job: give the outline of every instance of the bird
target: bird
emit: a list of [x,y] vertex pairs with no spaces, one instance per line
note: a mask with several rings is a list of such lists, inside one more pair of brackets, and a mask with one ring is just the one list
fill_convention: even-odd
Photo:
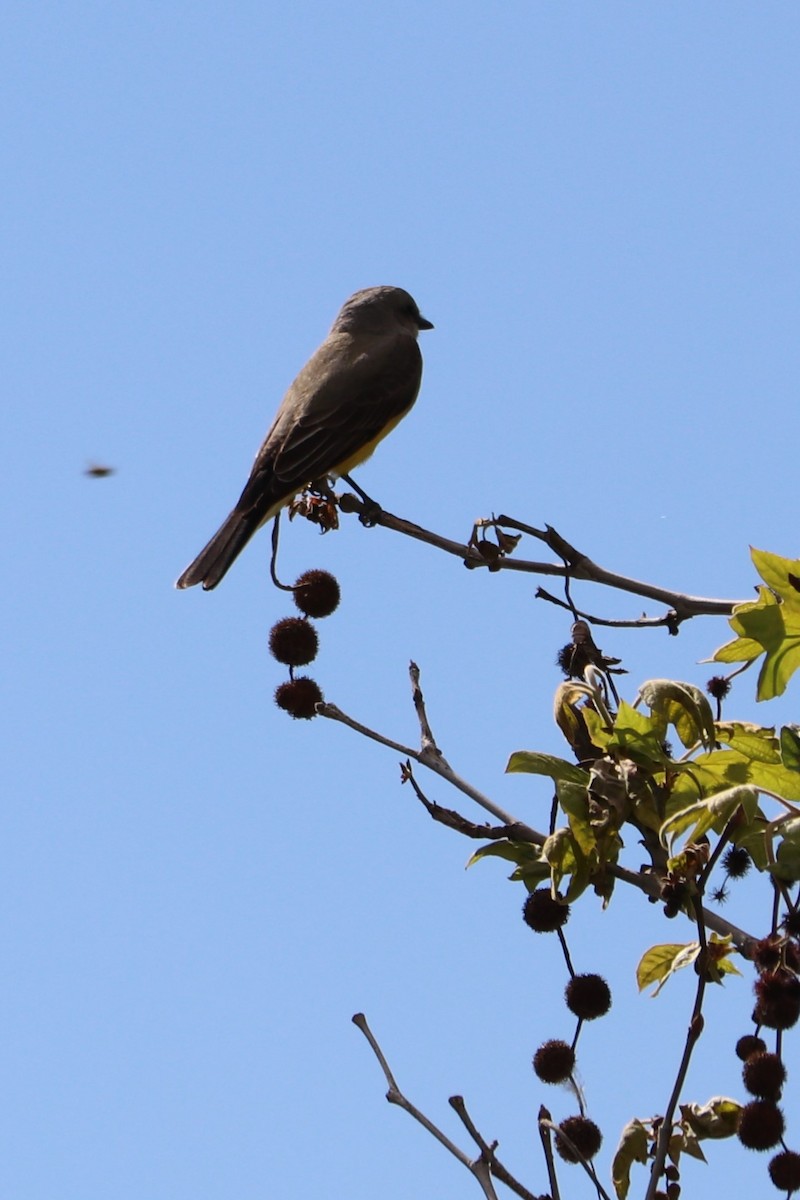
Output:
[[345,300],[326,338],[289,386],[259,451],[238,502],[213,537],[176,581],[176,588],[185,589],[200,583],[205,591],[215,588],[254,534],[305,488],[325,477],[342,477],[370,456],[377,445],[411,409],[417,397],[422,379],[422,358],[417,339],[420,331],[434,328],[421,314],[415,299],[403,288],[385,285],[361,289]]

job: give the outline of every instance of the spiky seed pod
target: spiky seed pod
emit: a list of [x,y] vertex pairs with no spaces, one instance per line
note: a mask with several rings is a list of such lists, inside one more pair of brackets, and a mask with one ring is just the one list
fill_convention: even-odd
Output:
[[549,887],[543,886],[529,894],[523,907],[523,918],[530,928],[538,933],[555,931],[565,925],[569,917],[570,910],[568,905],[563,902],[560,897],[554,899]]
[[759,971],[764,972],[773,970],[781,964],[781,939],[771,934],[752,945],[752,959]]
[[277,622],[270,631],[269,644],[270,651],[278,661],[291,667],[303,666],[313,661],[318,652],[318,635],[313,626],[303,617],[288,617]]
[[768,1170],[771,1180],[777,1189],[790,1193],[800,1190],[800,1155],[796,1152],[785,1150],[773,1157],[769,1164]]
[[575,1055],[572,1047],[562,1040],[554,1039],[542,1044],[537,1050],[533,1058],[533,1068],[539,1079],[546,1083],[553,1084],[560,1084],[569,1079],[575,1067]]
[[294,601],[299,610],[309,617],[323,618],[332,614],[340,603],[340,588],[337,580],[330,572],[320,569],[311,569],[300,575],[293,586]]
[[572,977],[566,985],[565,996],[567,1006],[574,1015],[584,1020],[592,1020],[603,1016],[609,1011],[612,1002],[610,989],[605,980],[598,974],[588,973]]
[[286,711],[295,719],[310,719],[316,715],[315,705],[323,700],[323,695],[316,681],[305,675],[283,683],[275,690],[275,701],[278,706]]
[[773,1148],[780,1140],[783,1134],[785,1125],[782,1110],[775,1104],[769,1100],[758,1099],[750,1102],[742,1108],[739,1121],[738,1138],[746,1148],[762,1151]]
[[715,699],[720,701],[726,698],[730,691],[731,687],[731,681],[723,676],[714,676],[709,679],[706,685],[706,691]]
[[739,1038],[736,1044],[735,1051],[740,1060],[745,1061],[752,1055],[766,1051],[766,1043],[758,1036],[751,1034],[747,1034]]
[[752,864],[752,860],[747,850],[742,847],[731,846],[723,857],[722,862],[723,869],[731,879],[739,879],[744,877],[749,871]]
[[744,1064],[742,1073],[744,1086],[752,1095],[775,1102],[780,1098],[781,1090],[786,1078],[786,1069],[779,1056],[767,1051],[750,1056]]
[[[570,1140],[585,1159],[590,1160],[596,1155],[602,1145],[602,1135],[597,1125],[588,1118],[581,1116],[572,1116],[560,1122],[560,1129]],[[555,1148],[565,1162],[575,1163],[579,1160],[558,1132],[555,1137]]]
[[782,1030],[792,1027],[800,1016],[800,981],[793,973],[779,967],[776,971],[761,974],[754,984],[757,1000],[753,1013],[754,1023],[770,1028]]
[[800,908],[784,914],[781,924],[788,935],[796,937],[800,935]]

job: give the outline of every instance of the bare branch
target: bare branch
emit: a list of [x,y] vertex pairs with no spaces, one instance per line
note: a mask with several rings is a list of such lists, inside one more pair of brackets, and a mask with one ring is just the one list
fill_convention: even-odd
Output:
[[488,1144],[477,1129],[467,1111],[463,1097],[457,1095],[450,1097],[449,1102],[480,1150],[481,1156],[488,1164],[492,1175],[505,1185],[523,1200],[537,1200],[537,1197],[530,1192],[500,1163],[495,1154],[497,1142]]
[[[381,735],[351,718],[335,705],[327,702],[317,703],[316,710],[319,715],[338,721],[366,737],[390,748],[432,770],[502,822],[510,825],[517,824],[514,818],[503,810],[481,792],[455,773],[437,748],[428,746],[418,751]],[[539,844],[544,841],[544,835],[531,831]]]
[[[531,561],[500,555],[489,562],[475,547],[445,537],[381,509],[375,516],[375,524],[432,546],[460,559],[470,568],[489,567],[493,570],[504,570],[590,582],[667,605],[671,611],[657,622],[675,631],[681,622],[696,616],[729,616],[739,600],[700,597],[651,584],[625,576],[602,567],[570,544],[549,525],[541,530],[505,515],[479,523],[484,527],[494,525],[519,531],[542,541],[562,559],[561,563]],[[364,505],[356,496],[347,493],[338,499],[343,512],[361,513]]]
[[[438,775],[493,815],[502,823],[503,828],[489,827],[482,833],[469,832],[481,828],[458,814],[425,800],[415,786],[415,791],[433,818],[468,836],[486,836],[490,841],[506,837],[512,841],[525,841],[541,848],[547,836],[508,813],[454,772],[437,748],[417,751],[382,735],[351,718],[334,704],[323,702],[315,706],[319,715],[343,724],[371,740],[375,741],[426,767]],[[707,928],[724,936],[728,935],[743,955],[749,956],[749,949],[756,939],[751,935],[711,910],[703,908],[704,921]],[[617,864],[608,864],[606,869],[617,879],[636,888],[655,900],[660,899],[660,883],[655,875],[646,871],[635,872]]]
[[542,1116],[544,1110],[540,1110],[538,1121],[540,1130],[543,1126],[559,1136],[575,1157],[577,1162],[581,1164],[593,1183],[601,1200],[611,1200],[598,1178],[594,1166],[581,1152],[570,1138],[563,1131],[560,1126],[551,1120],[549,1116]]
[[[706,984],[705,969],[700,969],[697,974],[697,984],[694,1003],[683,1051],[676,1077],[658,1134],[654,1159],[645,1200],[654,1200],[666,1159],[672,1134],[672,1127],[674,1115],[686,1077],[694,1048],[699,1040],[704,1027],[702,1008]],[[696,897],[694,906],[699,939],[702,949],[703,961],[707,960],[704,913],[700,900]]]
[[547,1168],[552,1200],[561,1200],[552,1147],[551,1128],[551,1114],[544,1106],[540,1106],[538,1117],[538,1126]]
[[404,1095],[398,1088],[392,1072],[384,1055],[368,1024],[364,1013],[356,1013],[351,1020],[362,1031],[378,1060],[388,1084],[387,1101],[400,1107],[416,1120],[458,1160],[478,1181],[487,1200],[498,1200],[490,1177],[490,1165],[483,1156],[474,1162],[458,1147],[411,1102]]

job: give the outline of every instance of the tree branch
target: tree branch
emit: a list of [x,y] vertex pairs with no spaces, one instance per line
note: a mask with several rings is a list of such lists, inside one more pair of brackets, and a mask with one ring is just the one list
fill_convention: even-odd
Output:
[[[501,828],[490,827],[482,833],[474,832],[481,828],[452,810],[444,809],[424,799],[414,783],[415,790],[432,818],[470,837],[485,836],[490,840],[526,841],[539,848],[545,843],[546,835],[509,814],[453,771],[433,739],[426,716],[421,724],[424,746],[418,750],[388,738],[353,719],[332,703],[322,702],[315,707],[318,715],[337,721],[365,737],[375,741],[430,769],[494,816],[501,824]],[[714,911],[702,908],[704,923],[707,928],[723,936],[728,935],[742,954],[747,957],[755,938]],[[660,883],[654,875],[645,871],[636,872],[616,864],[608,864],[606,869],[617,879],[640,890],[653,900],[660,900]],[[419,668],[412,662],[410,671],[418,715],[424,712],[424,702],[419,684]],[[408,778],[408,767],[404,764],[402,782]]]
[[[675,631],[681,622],[699,615],[729,616],[738,600],[699,597],[630,578],[600,566],[568,542],[550,526],[538,529],[505,515],[490,519],[482,519],[476,525],[482,528],[497,527],[516,530],[541,541],[562,559],[562,563],[540,562],[508,557],[504,549],[489,558],[481,554],[474,543],[470,545],[443,536],[384,510],[379,510],[374,516],[374,524],[428,544],[460,559],[470,568],[484,567],[493,571],[504,570],[590,582],[667,605],[670,611],[657,622]],[[349,492],[339,497],[340,508],[344,512],[360,514],[364,508],[363,502]]]
[[361,1030],[371,1047],[384,1073],[388,1086],[386,1097],[387,1101],[400,1107],[415,1119],[459,1161],[478,1181],[487,1200],[498,1200],[490,1176],[490,1165],[483,1155],[477,1160],[473,1161],[458,1147],[411,1102],[400,1091],[383,1053],[369,1026],[364,1013],[356,1013],[351,1020]]

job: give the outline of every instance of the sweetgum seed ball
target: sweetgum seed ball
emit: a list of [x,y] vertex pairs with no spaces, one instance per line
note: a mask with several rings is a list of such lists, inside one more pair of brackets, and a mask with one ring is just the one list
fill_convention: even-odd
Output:
[[766,1043],[759,1037],[752,1034],[748,1034],[739,1038],[736,1044],[736,1053],[740,1060],[745,1061],[752,1055],[758,1053],[762,1053],[766,1051]]
[[312,569],[300,575],[293,587],[294,601],[299,610],[307,616],[315,618],[323,618],[332,614],[340,603],[340,588],[337,580],[330,572],[320,569]]
[[611,994],[607,983],[600,975],[589,973],[572,977],[565,988],[565,998],[568,1007],[573,1014],[584,1020],[593,1020],[606,1014],[611,1006]]
[[567,922],[569,915],[569,906],[565,904],[559,899],[554,899],[551,894],[550,888],[545,886],[538,888],[528,896],[523,907],[523,917],[526,923],[537,933],[546,932],[552,932],[560,928]]
[[302,676],[295,679],[287,681],[278,686],[275,692],[275,703],[282,709],[286,711],[295,719],[309,719],[316,716],[316,704],[323,701],[323,695],[316,681],[306,676]]
[[751,1094],[761,1098],[776,1101],[780,1096],[783,1085],[786,1079],[786,1071],[783,1063],[778,1055],[766,1052],[750,1055],[745,1063],[742,1071],[744,1086]]
[[770,1101],[757,1099],[744,1106],[741,1112],[738,1132],[739,1140],[747,1148],[759,1151],[771,1149],[780,1141],[784,1131],[784,1118],[781,1109]]
[[537,1050],[533,1059],[533,1068],[539,1079],[546,1083],[557,1084],[565,1082],[571,1075],[575,1065],[575,1055],[571,1046],[561,1040],[553,1039],[542,1044]]
[[[587,1117],[575,1116],[560,1122],[560,1128],[563,1132],[586,1159],[591,1160],[597,1153],[602,1143],[602,1135],[597,1125]],[[555,1139],[556,1150],[565,1161],[574,1163],[579,1161],[571,1149],[557,1133]]]
[[768,1169],[770,1177],[775,1187],[782,1191],[789,1192],[800,1190],[800,1154],[787,1150],[778,1154],[770,1161]]
[[754,988],[758,999],[752,1016],[756,1023],[774,1029],[782,1030],[790,1028],[795,1024],[800,1016],[800,981],[793,973],[781,968],[763,974],[756,980]]
[[270,651],[279,662],[292,667],[304,666],[315,659],[318,649],[318,635],[309,621],[301,617],[289,617],[278,621],[270,631],[269,643]]

